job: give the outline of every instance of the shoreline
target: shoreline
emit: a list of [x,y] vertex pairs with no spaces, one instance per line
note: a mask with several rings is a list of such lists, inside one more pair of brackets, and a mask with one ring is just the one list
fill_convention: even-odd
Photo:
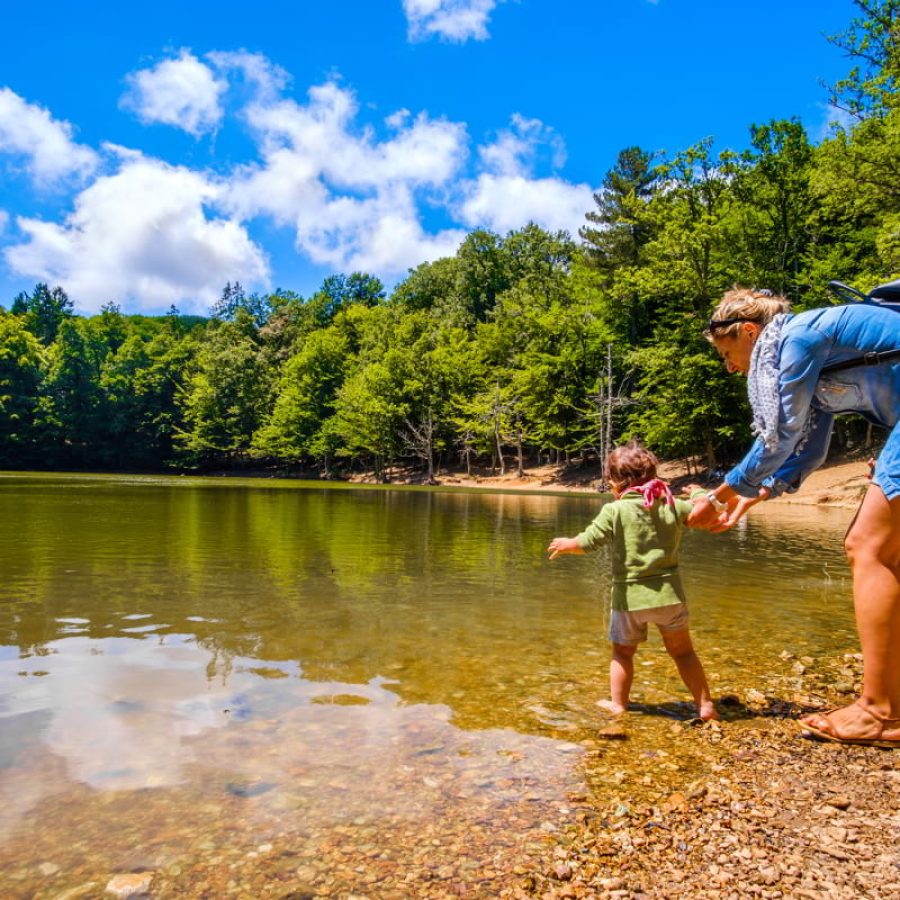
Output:
[[[471,475],[450,471],[437,474],[435,487],[469,488],[529,493],[545,493],[596,494],[602,478],[602,467],[598,462],[581,465],[549,465],[527,469],[523,477],[509,472],[503,475]],[[866,459],[838,459],[811,473],[797,492],[776,498],[779,504],[857,508],[868,484],[869,467]],[[677,490],[700,480],[700,476],[688,473],[686,465],[677,461],[660,464],[659,475]],[[395,472],[386,486],[429,486],[420,472]],[[378,484],[369,475],[355,475],[338,481],[350,484]]]
[[[602,466],[594,461],[587,463],[548,465],[528,468],[521,478],[513,471],[498,476],[443,469],[431,484],[419,469],[393,469],[388,480],[378,480],[370,471],[325,479],[314,472],[263,469],[221,470],[204,472],[164,471],[37,470],[33,469],[9,470],[1,474],[11,477],[30,477],[53,476],[76,478],[181,478],[210,483],[237,481],[281,483],[300,482],[346,488],[378,488],[474,490],[492,492],[584,496],[601,494]],[[867,458],[843,458],[826,464],[809,476],[797,492],[777,497],[777,506],[798,506],[843,509],[857,509],[869,483]],[[676,494],[692,483],[700,483],[712,489],[719,481],[706,481],[681,462],[662,462],[659,467],[659,476],[670,484]],[[772,502],[755,507],[751,515],[772,506]]]

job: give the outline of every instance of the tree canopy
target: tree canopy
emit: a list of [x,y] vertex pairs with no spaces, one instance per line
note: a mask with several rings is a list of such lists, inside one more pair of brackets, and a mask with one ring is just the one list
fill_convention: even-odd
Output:
[[[503,236],[481,228],[468,234],[452,256],[421,263],[389,291],[371,272],[334,273],[308,298],[289,290],[248,295],[239,282],[228,282],[208,316],[125,316],[114,302],[90,317],[77,315],[64,287],[40,283],[0,311],[0,464],[7,467],[186,468],[262,465],[316,467],[323,472],[359,464],[382,472],[394,461],[420,465],[429,478],[451,460],[522,469],[534,460],[604,452],[612,440],[640,436],[664,457],[700,456],[710,467],[733,459],[749,437],[742,384],[727,376],[701,332],[714,302],[735,282],[788,295],[798,310],[833,302],[825,287],[834,278],[866,290],[900,275],[900,0],[856,0],[858,15],[833,41],[852,61],[846,77],[827,89],[837,120],[826,138],[814,143],[796,118],[750,123],[745,148],[717,148],[711,137],[672,153],[627,145],[604,175],[577,238],[527,223]],[[853,440],[853,425],[838,434]]]

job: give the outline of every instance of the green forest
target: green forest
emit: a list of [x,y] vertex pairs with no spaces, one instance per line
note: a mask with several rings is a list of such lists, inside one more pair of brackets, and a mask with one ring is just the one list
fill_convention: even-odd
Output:
[[[728,375],[701,333],[717,298],[734,283],[770,289],[789,297],[797,310],[838,302],[826,288],[834,279],[866,291],[900,274],[900,0],[857,0],[858,17],[829,41],[849,60],[846,78],[821,89],[837,120],[826,137],[814,141],[797,119],[750,124],[745,149],[720,149],[710,137],[677,152],[626,146],[603,178],[577,237],[528,224],[503,236],[480,229],[469,234],[451,257],[420,264],[389,292],[372,273],[334,274],[310,298],[282,288],[264,296],[229,282],[208,317],[125,315],[114,301],[89,318],[77,315],[64,287],[39,284],[0,307],[0,467],[21,469],[198,470],[277,468],[329,477],[355,466],[383,477],[393,464],[420,465],[424,479],[434,480],[443,466],[490,466],[498,472],[604,453],[611,442],[638,436],[663,458],[697,458],[707,467],[737,459],[750,437],[744,381]],[[836,430],[839,450],[859,442],[865,427],[850,419]]]

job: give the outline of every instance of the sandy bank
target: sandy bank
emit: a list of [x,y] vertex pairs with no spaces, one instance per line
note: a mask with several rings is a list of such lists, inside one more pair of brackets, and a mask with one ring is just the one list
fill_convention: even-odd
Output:
[[[597,492],[603,473],[599,463],[565,465],[549,465],[528,468],[522,478],[514,472],[492,475],[488,472],[468,476],[465,472],[441,471],[437,477],[438,485],[512,491],[541,492]],[[795,504],[852,508],[858,506],[867,485],[868,465],[864,459],[835,461],[812,473],[796,493],[779,498],[777,502]],[[697,476],[689,474],[684,463],[664,463],[659,473],[677,488],[697,480]],[[391,484],[423,484],[424,480],[418,471],[395,471],[391,474]],[[367,476],[354,476],[351,481],[364,484],[373,480]]]

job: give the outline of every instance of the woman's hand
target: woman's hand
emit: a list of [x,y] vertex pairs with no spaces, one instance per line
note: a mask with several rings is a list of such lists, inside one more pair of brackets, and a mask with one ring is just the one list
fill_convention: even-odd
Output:
[[725,515],[724,512],[720,514],[705,495],[693,501],[693,508],[686,521],[688,527],[698,528],[706,530],[711,530],[719,523],[720,515]]
[[550,554],[549,559],[552,560],[558,556],[564,554],[582,554],[585,552],[574,538],[558,537],[553,539],[547,549]]
[[726,502],[728,508],[720,515],[719,519],[709,530],[714,533],[722,532],[730,529],[742,518],[751,507],[767,499],[770,494],[769,488],[761,487],[756,497],[748,498],[738,495]]
[[726,485],[721,485],[712,493],[719,502],[719,506],[724,503],[726,508],[717,510],[713,503],[708,499],[708,494],[694,501],[693,508],[686,521],[686,526],[707,530],[715,534],[732,528],[750,508],[768,497],[770,493],[769,488],[761,487],[756,498],[744,498]]

